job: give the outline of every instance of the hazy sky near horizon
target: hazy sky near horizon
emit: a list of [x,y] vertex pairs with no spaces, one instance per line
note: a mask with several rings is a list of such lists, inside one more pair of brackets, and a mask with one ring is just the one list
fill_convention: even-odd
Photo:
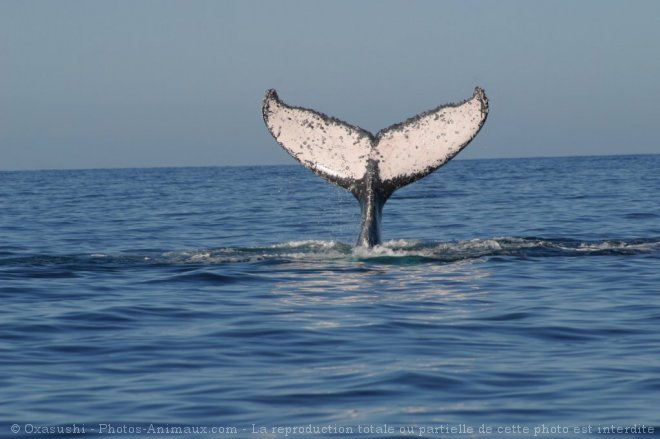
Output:
[[464,1],[343,1],[62,0],[56,1],[0,0],[0,170],[271,164],[294,163],[268,133],[261,118],[260,103],[267,88],[275,88],[286,103],[316,109],[374,132],[437,105],[470,97],[476,84],[484,87],[490,100],[490,116],[482,131],[461,156],[465,158],[660,153],[657,125],[660,114],[660,2],[652,0]]

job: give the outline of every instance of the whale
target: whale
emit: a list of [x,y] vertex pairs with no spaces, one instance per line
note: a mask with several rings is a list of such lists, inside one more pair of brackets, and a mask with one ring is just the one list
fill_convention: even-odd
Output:
[[361,224],[356,246],[370,248],[381,244],[381,220],[384,205],[396,190],[428,175],[445,164],[463,150],[481,130],[489,111],[488,100],[483,89],[476,86],[472,97],[459,103],[444,104],[381,130],[375,135],[366,130],[315,110],[286,104],[280,98],[274,89],[268,90],[263,100],[262,113],[265,124],[273,137],[293,158],[322,178],[352,193],[359,202],[361,210]]

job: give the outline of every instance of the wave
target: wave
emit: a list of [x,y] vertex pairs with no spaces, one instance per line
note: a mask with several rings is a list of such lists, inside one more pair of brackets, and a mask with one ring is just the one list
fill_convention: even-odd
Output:
[[392,240],[370,249],[362,248],[331,240],[306,240],[282,242],[267,246],[243,247],[233,247],[161,252],[152,249],[146,254],[131,254],[113,255],[100,252],[70,255],[14,255],[8,252],[0,256],[0,269],[10,267],[17,268],[21,267],[56,266],[73,270],[87,269],[94,270],[100,269],[109,270],[121,266],[185,265],[196,264],[278,263],[297,262],[351,262],[393,264],[444,263],[495,257],[528,258],[600,256],[655,255],[660,254],[660,238],[648,239],[585,241],[570,239],[559,239],[536,237],[496,237],[492,238],[445,242],[410,240]]

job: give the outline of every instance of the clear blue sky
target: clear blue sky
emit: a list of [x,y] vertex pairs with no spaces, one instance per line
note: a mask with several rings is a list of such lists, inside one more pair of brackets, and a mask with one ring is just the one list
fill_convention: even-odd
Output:
[[230,1],[60,0],[56,1],[0,0],[0,170],[31,169],[263,164],[294,163],[266,132],[259,109],[265,89],[276,88],[285,102],[314,108],[374,131],[440,104],[469,97],[477,84],[485,88],[491,102],[491,113],[485,127],[461,158],[659,153],[660,85],[660,0],[508,1]]

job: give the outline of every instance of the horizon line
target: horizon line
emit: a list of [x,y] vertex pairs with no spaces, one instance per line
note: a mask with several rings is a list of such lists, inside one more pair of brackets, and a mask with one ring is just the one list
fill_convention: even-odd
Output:
[[[230,167],[234,168],[245,167],[266,167],[289,166],[295,166],[300,165],[296,162],[291,163],[257,164],[228,164],[206,165],[187,165],[123,166],[117,166],[104,168],[100,167],[58,168],[31,168],[9,169],[0,169],[0,172],[6,173],[19,172],[45,172],[54,171],[58,172],[73,171],[121,170],[156,169],[175,169],[198,168],[219,168]],[[629,153],[627,154],[584,154],[568,155],[546,156],[522,156],[500,157],[486,157],[464,158],[456,157],[453,161],[478,161],[501,160],[549,159],[578,158],[601,157],[605,158],[610,157],[622,157],[653,156],[660,155],[660,153]]]

